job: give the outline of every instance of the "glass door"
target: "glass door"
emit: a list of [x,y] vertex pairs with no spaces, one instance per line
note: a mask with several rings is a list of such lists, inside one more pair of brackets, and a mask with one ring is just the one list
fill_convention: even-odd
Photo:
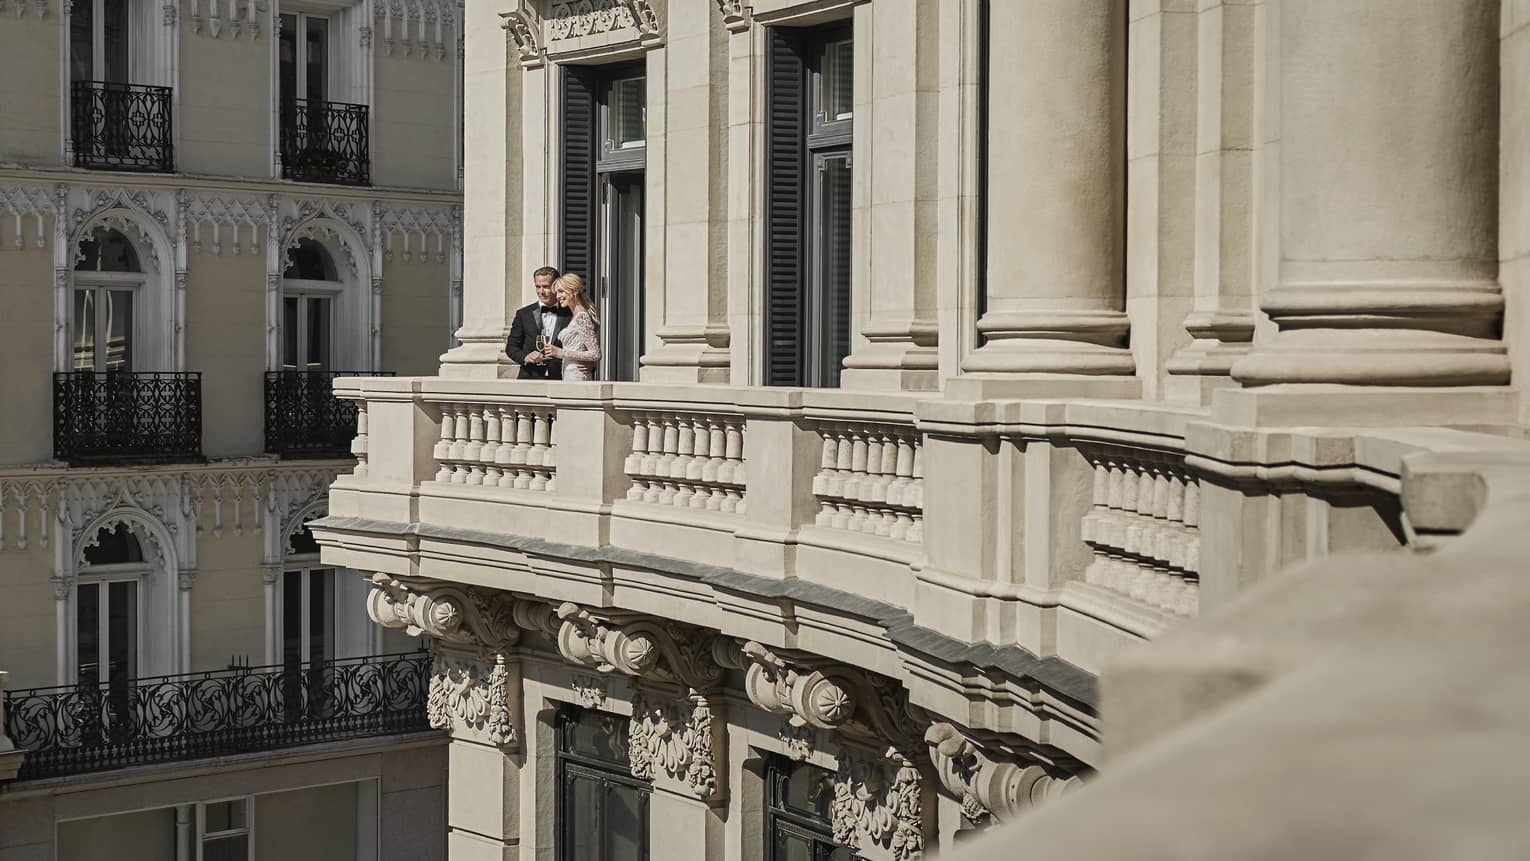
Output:
[[283,577],[282,648],[284,698],[289,722],[308,717],[322,717],[329,713],[329,692],[332,670],[327,663],[333,659],[335,636],[334,570],[327,568],[287,570]]
[[332,296],[300,295],[285,295],[283,302],[283,369],[290,371],[326,371],[330,369],[333,316],[333,300]]
[[77,587],[76,616],[77,681],[79,691],[89,706],[80,731],[89,737],[115,741],[128,738],[131,727],[131,689],[138,672],[138,584],[136,580],[83,581]]
[[596,303],[603,313],[601,379],[635,382],[638,378],[643,339],[644,182],[642,173],[612,173],[603,175],[602,194],[602,222],[601,274]]

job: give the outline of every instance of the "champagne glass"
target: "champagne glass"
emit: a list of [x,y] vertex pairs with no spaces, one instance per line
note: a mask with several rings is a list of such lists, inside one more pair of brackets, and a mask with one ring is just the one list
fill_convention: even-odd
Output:
[[541,354],[543,358],[537,364],[544,364],[546,357],[546,351],[548,344],[548,338],[543,334],[536,335],[535,344],[536,351]]

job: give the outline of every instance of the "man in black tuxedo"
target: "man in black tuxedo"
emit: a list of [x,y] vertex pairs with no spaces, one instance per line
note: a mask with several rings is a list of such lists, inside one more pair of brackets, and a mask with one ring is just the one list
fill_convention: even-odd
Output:
[[541,267],[534,272],[533,279],[538,300],[518,310],[514,316],[506,346],[506,354],[521,367],[519,379],[562,379],[562,362],[546,357],[537,350],[537,339],[539,335],[560,346],[559,335],[571,318],[571,313],[558,305],[552,284],[560,274],[554,267]]

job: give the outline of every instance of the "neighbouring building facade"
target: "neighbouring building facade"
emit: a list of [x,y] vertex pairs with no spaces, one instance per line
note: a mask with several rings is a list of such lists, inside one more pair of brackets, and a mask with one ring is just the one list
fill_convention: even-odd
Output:
[[[333,484],[328,515],[313,525],[324,561],[370,575],[372,618],[432,643],[431,721],[449,728],[449,857],[596,859],[918,858],[1110,775],[1106,754],[1140,741],[1131,724],[1101,724],[1098,680],[1150,639],[1224,607],[1284,566],[1347,551],[1409,552],[1438,546],[1470,524],[1470,512],[1436,508],[1428,489],[1492,470],[1472,458],[1523,457],[1530,271],[1530,112],[1524,3],[1285,0],[1127,3],[1123,0],[496,0],[466,7],[464,323],[435,377],[353,378],[338,385],[360,410],[356,469]],[[521,383],[503,350],[508,325],[546,263],[586,276],[601,314],[604,382]],[[1147,736],[1202,676],[1134,676]]]
[[0,795],[0,859],[443,858],[445,739],[425,714],[429,658],[418,639],[373,624],[365,610],[367,586],[355,573],[323,561],[307,524],[328,513],[328,484],[354,467],[355,407],[332,396],[335,376],[434,373],[460,322],[462,6],[456,1],[24,0],[0,8],[0,341],[5,409],[0,425],[0,669],[5,690]]

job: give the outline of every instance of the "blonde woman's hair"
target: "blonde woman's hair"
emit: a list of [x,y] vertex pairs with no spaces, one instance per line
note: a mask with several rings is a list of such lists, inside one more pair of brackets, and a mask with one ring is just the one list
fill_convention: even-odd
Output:
[[585,292],[585,282],[579,275],[571,273],[566,273],[554,280],[553,287],[555,291],[566,291],[570,297],[570,311],[584,310],[598,323],[595,307]]

